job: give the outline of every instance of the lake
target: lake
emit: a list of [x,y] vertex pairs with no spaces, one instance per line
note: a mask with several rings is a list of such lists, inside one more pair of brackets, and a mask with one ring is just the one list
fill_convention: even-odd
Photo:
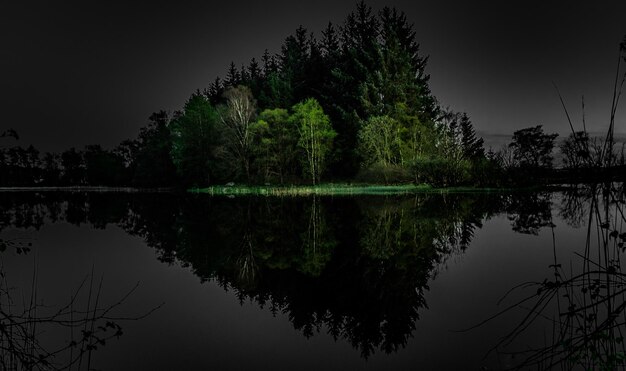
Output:
[[18,365],[42,370],[47,363],[79,369],[125,370],[286,369],[367,370],[440,369],[573,368],[621,368],[624,362],[625,284],[620,264],[624,240],[624,191],[623,185],[581,186],[550,192],[431,194],[392,196],[271,198],[267,197],[221,197],[153,193],[0,192],[0,252],[2,280],[0,287],[0,355],[6,369]]

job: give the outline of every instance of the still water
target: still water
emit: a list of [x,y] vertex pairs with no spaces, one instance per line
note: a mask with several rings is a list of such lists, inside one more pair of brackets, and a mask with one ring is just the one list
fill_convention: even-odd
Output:
[[73,369],[134,370],[320,369],[411,370],[539,368],[619,368],[625,356],[620,333],[624,328],[624,285],[619,259],[624,243],[623,185],[579,187],[568,191],[506,194],[436,194],[404,196],[282,198],[241,198],[139,193],[82,193],[26,192],[0,193],[0,255],[3,282],[0,286],[0,357],[6,369],[45,369],[47,364]]

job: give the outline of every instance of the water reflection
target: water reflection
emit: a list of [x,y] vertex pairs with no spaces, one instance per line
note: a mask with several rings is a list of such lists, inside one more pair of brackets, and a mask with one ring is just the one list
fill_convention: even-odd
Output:
[[240,301],[252,301],[274,313],[286,313],[293,326],[307,337],[324,330],[337,339],[344,338],[367,357],[376,351],[393,352],[405,346],[413,333],[420,313],[427,305],[424,296],[431,278],[446,267],[447,259],[462,253],[470,244],[475,230],[481,228],[484,220],[504,211],[508,214],[513,230],[525,233],[535,233],[550,225],[552,205],[550,193],[525,193],[514,195],[420,195],[412,197],[310,198],[239,198],[235,199],[163,194],[41,193],[0,194],[0,227],[40,228],[46,223],[61,222],[103,228],[110,224],[117,225],[129,234],[139,236],[158,253],[158,259],[169,264],[176,262],[187,267],[203,281],[215,281],[225,289],[233,292]]
[[[520,311],[524,313],[521,320],[504,335],[493,350],[515,356],[517,360],[511,367],[517,369],[533,367],[541,369],[623,369],[626,365],[626,348],[624,344],[624,334],[626,330],[626,276],[621,267],[622,255],[625,250],[626,234],[623,229],[626,222],[624,206],[625,201],[623,184],[605,184],[573,187],[565,192],[559,214],[569,225],[586,228],[586,239],[579,244],[582,248],[573,257],[559,252],[562,248],[553,237],[553,261],[549,262],[550,275],[541,282],[529,282],[513,289],[510,294],[509,306],[494,317],[513,311]],[[536,326],[545,329],[551,329],[542,344],[534,347],[522,346],[515,341]]]

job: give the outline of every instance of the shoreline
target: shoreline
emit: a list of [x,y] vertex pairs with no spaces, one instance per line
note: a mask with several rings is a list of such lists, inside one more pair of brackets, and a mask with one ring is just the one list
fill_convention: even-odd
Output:
[[575,186],[589,183],[581,182],[582,183],[552,184],[537,185],[518,187],[478,187],[468,186],[434,187],[427,184],[412,184],[390,185],[367,184],[326,183],[319,185],[288,185],[284,186],[274,185],[259,186],[249,185],[219,185],[200,188],[180,189],[171,187],[153,188],[121,187],[91,186],[84,186],[0,187],[0,193],[41,192],[82,193],[180,193],[215,196],[255,196],[274,197],[341,196],[385,196],[421,194],[448,194],[509,193],[540,191],[552,192],[566,190]]
[[243,185],[223,186],[216,186],[188,189],[187,193],[200,194],[206,194],[212,196],[263,196],[270,197],[293,196],[333,196],[400,195],[423,194],[431,193],[435,194],[454,193],[460,194],[465,193],[504,193],[525,192],[537,190],[553,190],[562,189],[562,187],[540,186],[512,188],[508,187],[496,188],[485,188],[467,186],[463,187],[434,187],[426,184],[414,185],[384,185],[362,184],[335,184],[330,183],[314,186],[310,185],[274,186],[247,186]]
[[0,187],[0,193],[5,192],[81,192],[124,193],[162,193],[173,192],[175,188],[147,188],[125,187],[88,186],[50,186],[34,187],[31,186],[27,187]]

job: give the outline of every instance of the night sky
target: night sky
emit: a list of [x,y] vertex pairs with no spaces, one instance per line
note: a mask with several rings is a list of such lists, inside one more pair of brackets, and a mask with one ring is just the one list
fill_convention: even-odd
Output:
[[[206,87],[217,76],[224,76],[231,59],[238,65],[261,55],[266,48],[278,53],[282,41],[301,24],[316,33],[330,21],[338,25],[354,7],[355,1],[319,0],[312,2],[266,0],[258,1],[151,2],[147,5],[92,1],[70,5],[66,2],[31,2],[5,1],[0,4],[0,91],[1,129],[14,127],[21,136],[20,145],[33,144],[43,151],[55,151],[97,143],[110,148],[124,139],[135,137],[152,111],[180,109],[192,92]],[[585,95],[588,127],[597,132],[604,131],[608,125],[609,111],[619,43],[626,32],[626,2],[588,2],[583,5],[562,1],[487,2],[447,1],[390,1],[367,1],[376,11],[386,4],[403,10],[414,24],[423,54],[431,56],[426,70],[431,76],[431,88],[441,103],[455,110],[468,112],[477,130],[492,139],[521,128],[542,123],[548,131],[567,134],[569,128],[553,85],[558,85],[580,128],[580,96]],[[617,132],[626,132],[626,111],[623,107],[618,113]]]

